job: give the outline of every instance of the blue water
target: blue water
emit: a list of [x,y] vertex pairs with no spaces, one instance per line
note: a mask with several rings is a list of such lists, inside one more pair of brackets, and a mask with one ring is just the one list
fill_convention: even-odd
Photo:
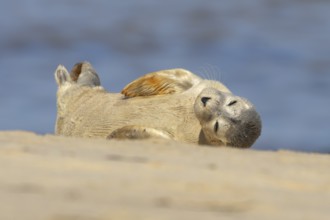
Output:
[[2,0],[0,4],[0,81],[0,130],[30,130],[41,134],[53,132],[56,113],[56,88],[53,73],[58,64],[64,64],[70,69],[76,61],[89,60],[98,72],[104,88],[117,93],[126,84],[142,74],[156,70],[179,67],[188,69],[202,76],[223,81],[234,93],[246,97],[255,104],[263,119],[263,134],[253,147],[257,149],[287,149],[303,151],[330,152],[330,1],[320,0],[307,1],[289,0],[233,0],[229,1],[213,0],[166,1],[140,0],[113,1],[105,0],[92,1],[84,0]]

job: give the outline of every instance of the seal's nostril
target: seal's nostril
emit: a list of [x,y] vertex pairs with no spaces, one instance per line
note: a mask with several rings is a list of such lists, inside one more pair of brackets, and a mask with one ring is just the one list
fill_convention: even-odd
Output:
[[229,103],[227,106],[231,106],[237,103],[237,100],[234,100],[230,102]]
[[205,108],[207,101],[211,99],[210,97],[203,97],[202,96],[201,101],[203,104]]

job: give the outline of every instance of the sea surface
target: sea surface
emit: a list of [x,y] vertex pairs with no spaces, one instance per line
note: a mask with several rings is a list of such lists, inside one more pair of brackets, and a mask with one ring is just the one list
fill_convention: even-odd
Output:
[[263,130],[260,139],[254,144],[254,149],[271,150],[287,149],[292,150],[330,153],[330,0],[233,0],[229,1],[215,0],[169,0],[165,1],[145,0],[92,0],[1,0],[0,8],[0,130],[30,130],[40,134],[53,133],[56,115],[56,86],[54,78],[54,71],[58,64],[64,64],[69,70],[76,62],[85,60],[90,61],[99,74],[103,86],[109,91],[118,92],[128,83],[143,74],[157,70],[180,67],[185,68],[201,76],[222,81],[236,94],[247,98],[254,103],[261,115],[263,122]]

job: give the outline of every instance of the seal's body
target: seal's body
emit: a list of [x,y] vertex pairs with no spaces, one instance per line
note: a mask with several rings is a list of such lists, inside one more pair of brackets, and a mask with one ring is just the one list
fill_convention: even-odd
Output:
[[[163,131],[174,139],[190,142],[197,143],[200,130],[199,122],[195,116],[193,107],[194,101],[194,96],[188,93],[182,94],[181,98],[173,97],[173,99],[169,99],[164,96],[137,97],[126,99],[121,94],[109,93],[98,87],[83,87],[70,92],[71,93],[66,102],[66,109],[63,113],[63,117],[59,116],[58,122],[56,128],[56,134],[69,136],[88,137],[106,137],[115,130],[125,126],[133,125],[142,126],[158,129]],[[190,105],[185,104],[188,100]]]
[[[119,138],[139,139],[153,137],[166,138],[184,142],[214,145],[228,145],[238,147],[250,147],[259,135],[261,126],[260,119],[253,106],[246,100],[231,94],[229,90],[220,82],[209,80],[204,80],[186,70],[178,69],[169,70],[148,74],[134,81],[124,88],[121,94],[108,92],[100,86],[99,78],[89,63],[80,63],[75,66],[70,75],[63,66],[58,66],[55,77],[59,87],[57,95],[58,112],[55,133],[59,135],[82,137]],[[251,132],[232,129],[242,123],[242,119],[254,122]],[[250,118],[240,118],[247,111],[256,113]],[[245,134],[242,140],[238,138],[237,132]],[[231,108],[231,114],[224,106]],[[234,104],[238,109],[233,109]],[[233,134],[227,134],[229,130]],[[232,104],[228,105],[231,99]]]

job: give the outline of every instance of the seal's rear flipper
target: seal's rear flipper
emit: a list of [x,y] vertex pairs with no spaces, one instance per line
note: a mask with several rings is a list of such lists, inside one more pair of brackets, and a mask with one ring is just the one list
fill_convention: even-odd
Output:
[[131,125],[133,126],[125,126],[114,131],[108,136],[107,135],[107,139],[140,139],[155,138],[172,139],[170,135],[164,131],[152,128],[149,128],[141,126],[137,126]]
[[179,93],[185,91],[193,86],[197,84],[202,80],[200,78],[189,71],[184,69],[170,69],[168,70],[164,70],[147,74],[137,79],[130,83],[123,89],[121,93],[127,97],[146,96],[159,95]]
[[94,87],[95,86],[100,86],[100,80],[97,73],[96,72],[90,63],[85,61],[86,62],[82,62],[75,64],[73,68],[70,73],[71,79],[79,85]]
[[67,70],[63,65],[59,65],[56,70],[55,73],[55,79],[57,83],[58,86],[62,86],[63,85],[66,83],[72,83],[72,81],[70,75]]

